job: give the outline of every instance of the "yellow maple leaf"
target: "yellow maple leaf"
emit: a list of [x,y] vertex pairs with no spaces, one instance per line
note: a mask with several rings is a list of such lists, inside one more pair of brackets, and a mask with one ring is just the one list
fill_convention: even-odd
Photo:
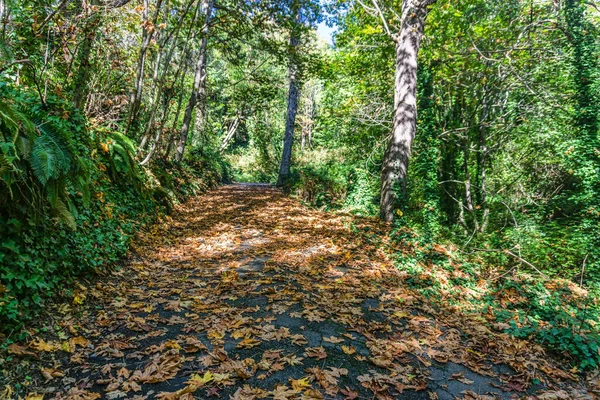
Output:
[[169,349],[175,349],[180,350],[181,348],[181,347],[178,342],[174,340],[170,340],[166,342],[165,343],[165,347]]
[[202,387],[211,382],[214,380],[214,376],[210,371],[206,371],[204,375],[202,376],[199,374],[193,374],[190,379],[186,383],[189,385],[193,385],[197,387]]
[[400,319],[402,318],[406,318],[410,316],[411,315],[403,311],[397,311],[393,313],[393,316]]
[[207,336],[210,339],[223,339],[224,335],[225,337],[225,332],[223,331],[213,330],[209,330]]
[[241,329],[236,329],[231,335],[232,338],[237,340],[245,336],[246,334],[245,330]]
[[30,345],[30,347],[38,351],[49,352],[53,352],[59,349],[61,347],[55,343],[49,342],[47,342],[42,339],[35,339]]
[[290,379],[291,387],[292,385],[293,390],[300,391],[311,386],[308,380],[308,377],[303,377],[305,378],[294,380],[295,379]]
[[343,345],[341,346],[344,353],[350,355],[355,353],[356,351],[354,347],[353,346],[349,346]]
[[73,299],[73,304],[78,305],[84,304],[83,303],[86,297],[86,295],[82,293],[76,292]]

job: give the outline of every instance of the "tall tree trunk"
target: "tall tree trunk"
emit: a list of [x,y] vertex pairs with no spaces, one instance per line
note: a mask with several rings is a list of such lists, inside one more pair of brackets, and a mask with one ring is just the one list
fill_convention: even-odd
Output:
[[488,112],[487,99],[484,98],[482,104],[482,117],[480,122],[479,133],[479,183],[480,203],[483,213],[480,228],[480,233],[485,233],[489,218],[489,206],[487,200],[487,180],[486,172],[488,155],[487,140],[487,126]]
[[404,0],[402,6],[402,16],[400,32],[393,36],[396,49],[396,68],[394,94],[394,113],[392,130],[383,161],[381,177],[382,184],[381,188],[380,215],[383,220],[390,222],[394,220],[394,209],[397,193],[396,186],[399,182],[405,192],[406,178],[412,143],[415,135],[417,116],[416,98],[417,76],[417,57],[423,34],[425,19],[429,12],[428,6],[433,4],[436,0]]
[[300,122],[301,130],[301,151],[304,152],[306,148],[311,147],[312,134],[314,123],[316,117],[315,106],[315,87],[309,87],[308,95],[305,103],[302,109]]
[[[161,45],[161,49],[158,54],[156,62],[154,78],[154,86],[152,92],[153,99],[152,104],[142,139],[140,143],[139,149],[144,149],[148,140],[151,136],[151,132],[153,128],[154,119],[160,104],[159,97],[165,96],[164,91],[165,85],[169,74],[171,61],[176,49],[178,46],[179,32],[186,15],[195,0],[192,0],[188,5],[174,30],[164,41]],[[184,59],[187,59],[189,46],[195,36],[190,33],[197,20],[199,11],[199,6],[197,6],[187,34],[182,54]],[[159,57],[170,38],[173,37],[173,42],[168,51],[164,62],[164,66],[160,74],[160,79],[158,75],[159,64],[162,57]],[[177,82],[182,71],[185,76],[187,69],[187,63],[181,63],[175,74],[174,82]]]
[[[163,160],[167,160],[170,155],[176,140],[176,135],[179,118],[183,105],[183,95],[179,95],[178,98],[176,111],[173,119],[173,123],[170,131],[171,133],[167,143],[167,147],[163,156]],[[179,92],[183,93],[184,89],[185,77],[187,73],[187,65],[185,65],[185,69],[181,77],[181,81],[179,84]]]
[[142,42],[138,58],[137,73],[134,89],[131,95],[131,103],[129,120],[127,128],[128,132],[136,122],[139,111],[141,105],[146,56],[148,48],[152,40],[156,27],[155,27],[163,0],[157,0],[156,9],[151,22],[149,19],[149,7],[148,0],[143,0],[143,21]]
[[293,138],[296,117],[298,106],[299,90],[298,67],[295,56],[299,42],[299,37],[294,28],[290,36],[290,49],[291,53],[289,69],[289,86],[287,108],[286,123],[283,149],[278,178],[277,182],[277,186],[283,186],[286,182],[290,174]]
[[0,32],[0,36],[4,41],[6,38],[6,30],[8,25],[9,19],[9,14],[7,6],[5,0],[0,0],[0,21],[1,27]]
[[[73,84],[73,104],[75,108],[83,110],[87,98],[89,86],[89,73],[91,69],[90,60],[93,45],[96,35],[97,28],[100,21],[99,12],[92,10],[90,6],[86,5],[86,2],[81,1],[81,9],[84,14],[89,12],[84,8],[89,6],[91,14],[89,17],[84,29],[84,39],[78,54],[78,67]],[[97,0],[91,0],[91,6],[97,5]]]
[[196,115],[194,121],[194,129],[192,133],[191,143],[194,145],[198,145],[200,141],[199,135],[194,135],[194,133],[203,133],[205,129],[206,125],[206,120],[207,116],[206,111],[206,101],[207,97],[206,82],[206,78],[207,74],[206,69],[206,63],[205,61],[202,74],[205,78],[202,85],[200,87],[198,95],[198,100],[195,111],[196,111]]
[[183,158],[185,149],[187,142],[194,109],[199,101],[205,101],[206,87],[206,71],[207,49],[209,26],[213,9],[213,0],[202,0],[205,20],[202,32],[203,33],[194,77],[194,83],[191,95],[186,107],[179,139],[176,150],[175,157],[175,162],[181,162]]
[[473,199],[471,177],[469,168],[470,150],[470,145],[466,137],[463,143],[463,163],[464,181],[465,193],[464,191],[465,205],[466,209],[468,210],[471,216],[473,226],[475,231],[479,231],[479,226],[477,216],[475,210]]
[[242,120],[242,113],[241,108],[237,113],[236,117],[234,119],[229,126],[227,133],[224,139],[223,140],[219,150],[221,153],[226,149],[231,141],[235,135],[240,124]]

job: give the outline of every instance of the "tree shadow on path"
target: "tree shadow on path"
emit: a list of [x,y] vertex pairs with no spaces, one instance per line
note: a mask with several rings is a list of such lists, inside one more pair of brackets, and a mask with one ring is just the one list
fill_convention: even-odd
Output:
[[[89,288],[87,302],[79,309],[64,313],[58,322],[63,336],[43,342],[56,347],[53,351],[42,352],[39,360],[32,360],[33,369],[45,368],[46,374],[36,373],[29,392],[45,393],[45,398],[66,399],[120,398],[137,399],[190,399],[194,398],[273,399],[467,399],[520,398],[539,391],[551,393],[570,388],[572,376],[546,357],[540,347],[490,330],[477,315],[466,315],[452,307],[433,306],[427,299],[408,289],[382,250],[349,227],[352,217],[319,212],[305,207],[269,186],[228,185],[200,196],[179,207],[167,221],[139,234],[129,261],[124,268]],[[386,226],[364,218],[359,223],[371,225],[371,232],[385,232]]]

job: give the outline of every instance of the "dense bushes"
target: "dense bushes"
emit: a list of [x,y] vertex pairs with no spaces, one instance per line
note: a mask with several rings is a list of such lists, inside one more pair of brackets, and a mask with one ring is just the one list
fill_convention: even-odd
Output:
[[544,345],[549,351],[559,354],[580,370],[597,368],[600,364],[600,316],[597,290],[592,288],[585,289],[570,281],[558,278],[546,278],[505,252],[483,252],[466,254],[450,243],[442,244],[424,240],[424,236],[412,229],[398,224],[392,231],[392,239],[405,250],[396,256],[396,265],[405,275],[405,283],[445,307],[449,304],[466,312],[476,312],[486,317],[490,326],[517,337],[532,339]]
[[[289,184],[289,189],[291,193],[312,206],[330,209],[340,209],[362,215],[374,215],[378,208],[378,175],[352,162],[344,163],[337,162],[336,158],[344,158],[340,155],[329,155],[314,151],[310,151],[303,154],[292,174]],[[326,161],[321,161],[326,157]]]
[[178,165],[167,162],[153,164],[150,169],[142,170],[135,159],[136,146],[123,134],[100,128],[86,127],[86,121],[66,102],[50,97],[42,107],[36,94],[22,89],[3,85],[0,107],[0,325],[4,331],[19,327],[38,312],[46,299],[55,294],[69,294],[73,278],[107,271],[126,253],[131,238],[143,224],[151,222],[181,199],[228,179],[229,169],[216,153],[196,151],[191,152],[186,164]]

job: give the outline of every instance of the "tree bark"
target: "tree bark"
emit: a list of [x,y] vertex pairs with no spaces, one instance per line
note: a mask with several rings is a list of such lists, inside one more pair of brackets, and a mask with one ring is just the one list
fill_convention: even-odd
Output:
[[479,231],[479,226],[477,216],[475,210],[473,199],[471,177],[469,167],[470,149],[470,145],[467,138],[465,139],[463,145],[463,161],[464,181],[465,193],[464,193],[466,209],[468,210],[470,214],[472,219],[472,223],[475,231]]
[[[89,73],[91,69],[90,60],[91,53],[96,34],[96,31],[100,22],[99,12],[91,10],[91,14],[86,24],[84,32],[85,36],[78,55],[79,63],[77,71],[75,74],[75,80],[73,84],[73,103],[74,107],[80,110],[83,110],[87,99],[89,82]],[[81,6],[82,12],[89,12],[85,10],[86,4],[82,1]],[[98,1],[92,0],[91,5],[96,5]]]
[[417,77],[417,57],[423,34],[425,19],[429,12],[428,6],[432,4],[437,0],[403,0],[400,32],[393,36],[396,49],[396,67],[394,93],[394,113],[392,130],[383,161],[381,177],[382,184],[381,189],[380,212],[381,218],[385,221],[391,222],[394,218],[394,209],[397,194],[396,185],[400,183],[404,193],[406,182],[406,175],[411,152],[411,148],[416,129],[417,113],[416,99]]
[[226,150],[237,131],[238,128],[242,120],[242,112],[243,111],[239,110],[236,116],[229,126],[227,133],[219,149],[219,152],[223,152]]
[[301,135],[301,151],[304,152],[306,148],[312,147],[312,133],[315,120],[316,116],[315,107],[316,100],[315,99],[315,87],[311,86],[306,97],[306,102],[302,108],[300,117]]
[[206,75],[207,45],[208,41],[209,25],[211,19],[213,8],[213,0],[202,0],[205,18],[205,20],[202,32],[202,36],[198,59],[196,66],[194,78],[194,83],[191,95],[186,108],[175,155],[175,162],[181,162],[183,158],[185,149],[187,142],[194,109],[199,101],[205,101],[206,93]]
[[287,108],[286,123],[283,149],[278,178],[277,182],[277,186],[283,186],[289,177],[290,173],[294,129],[298,106],[299,90],[298,67],[295,55],[299,42],[299,38],[297,33],[293,31],[290,37],[290,50],[292,54],[290,58],[289,73],[289,86]]
[[487,101],[484,97],[482,104],[482,116],[479,129],[479,150],[480,152],[479,179],[480,203],[483,213],[479,231],[484,234],[488,226],[489,215],[489,208],[487,200],[487,178],[486,174],[488,150],[487,145],[487,129],[488,110]]
[[4,39],[5,35],[6,26],[8,22],[6,16],[7,15],[6,10],[6,4],[4,0],[0,0],[0,24],[2,25],[2,29],[0,30],[2,34],[2,38]]
[[134,89],[131,95],[131,104],[129,120],[127,128],[128,132],[136,122],[139,111],[141,105],[146,56],[147,51],[153,37],[156,28],[155,27],[162,3],[162,0],[157,1],[155,13],[151,22],[149,19],[149,7],[148,0],[143,0],[143,19],[144,19],[142,35],[142,42],[138,59],[137,72]]
[[[139,150],[144,149],[147,142],[151,136],[151,132],[156,114],[160,104],[159,97],[165,96],[164,89],[169,74],[171,61],[177,47],[178,47],[179,31],[181,27],[189,9],[193,4],[195,0],[192,0],[184,11],[175,28],[164,40],[157,56],[154,80],[154,87],[152,91],[152,106],[149,113],[144,134],[140,143]],[[199,6],[196,6],[194,16],[186,37],[184,47],[181,53],[184,59],[187,59],[189,53],[188,51],[190,43],[195,38],[191,33],[192,28],[195,24],[198,18]],[[161,60],[160,54],[162,54],[164,46],[168,44],[170,37],[173,37],[173,42],[167,52],[164,62],[164,66],[160,74],[160,79],[158,75],[159,64]],[[180,73],[187,70],[187,63],[183,62],[177,70],[175,74],[174,82],[178,81]]]

